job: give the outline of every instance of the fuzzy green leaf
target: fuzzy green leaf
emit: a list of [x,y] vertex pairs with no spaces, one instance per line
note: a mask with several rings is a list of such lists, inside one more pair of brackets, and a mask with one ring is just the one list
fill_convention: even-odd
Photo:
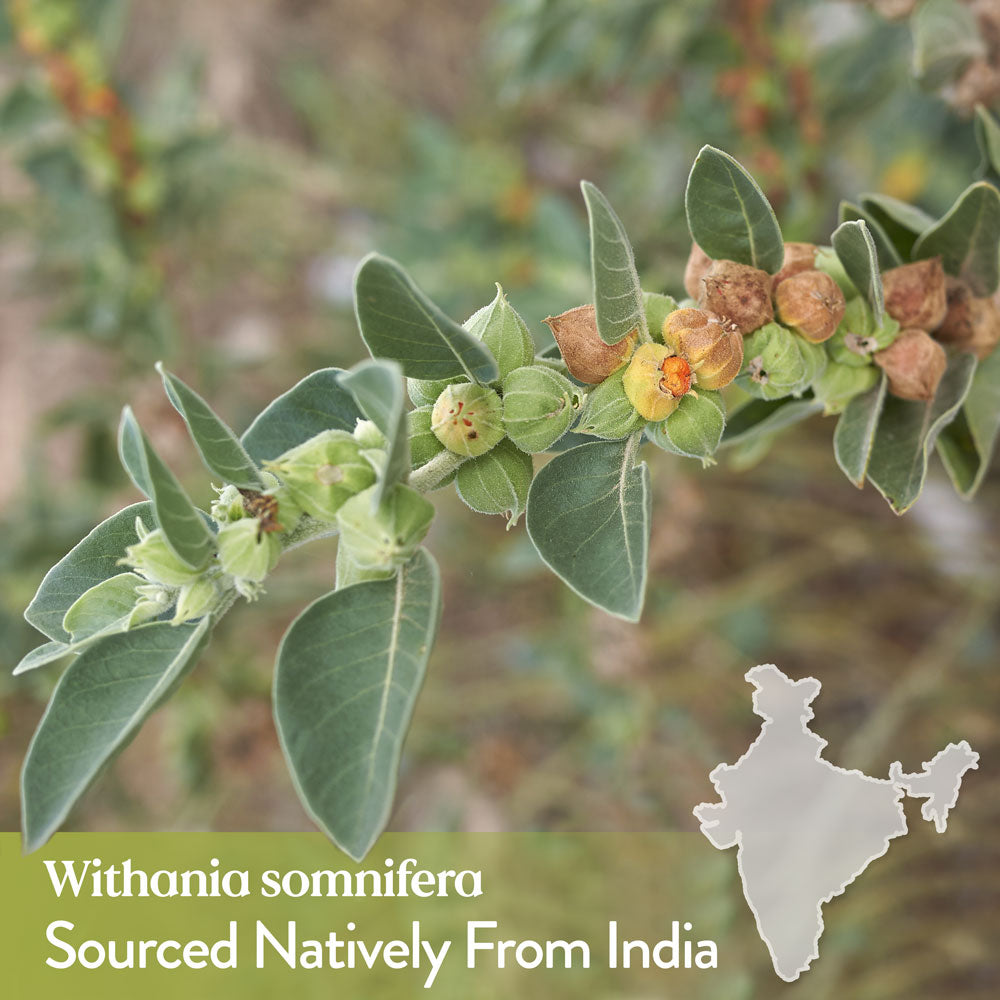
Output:
[[130,617],[139,597],[137,590],[145,581],[135,573],[120,573],[96,585],[81,595],[67,611],[62,626],[72,637],[74,644],[108,629],[126,623]]
[[722,448],[742,445],[761,436],[772,435],[823,411],[823,403],[813,398],[796,399],[792,395],[774,400],[752,400],[730,414],[720,444]]
[[425,380],[445,379],[465,375],[471,380],[485,384],[497,380],[499,373],[497,362],[483,343],[446,315],[420,290],[401,266],[389,258],[373,253],[363,259],[355,275],[355,310],[362,338],[373,357],[397,361],[407,377]]
[[645,463],[635,464],[639,434],[626,441],[591,441],[556,456],[536,476],[529,491],[526,520],[528,532],[543,561],[573,590],[592,604],[628,621],[637,621],[641,614],[645,593],[651,510],[648,469]]
[[934,224],[934,218],[919,208],[887,195],[876,193],[865,193],[860,196],[861,208],[878,223],[904,260],[910,259],[914,243],[923,232]]
[[924,259],[940,255],[946,273],[963,280],[970,286],[974,295],[982,297],[992,296],[1000,283],[1000,190],[986,182],[977,182],[966,189],[946,215],[932,227],[924,232],[915,243],[913,253],[915,259]]
[[849,277],[871,306],[877,322],[881,326],[884,310],[884,296],[876,246],[867,224],[862,220],[841,223],[833,234],[832,243],[835,251]]
[[975,495],[981,485],[990,466],[1000,428],[1000,351],[994,351],[987,359],[979,363],[963,407],[956,419],[942,432],[937,444],[937,450],[958,492],[967,499]]
[[410,471],[410,455],[402,373],[396,363],[384,360],[363,362],[340,376],[339,381],[353,396],[358,407],[378,428],[386,439],[387,460],[384,468],[380,470],[372,503],[377,507],[387,490],[396,483],[405,479]]
[[227,483],[249,489],[261,489],[264,485],[257,467],[234,433],[214,412],[204,399],[158,363],[157,369],[161,375],[167,395],[172,404],[185,420],[193,440],[207,469]]
[[148,490],[147,494],[152,502],[154,515],[170,547],[181,560],[196,569],[206,564],[214,548],[213,536],[203,517],[194,506],[176,478],[155,452],[137,422],[130,408],[125,406],[122,416],[119,439],[122,461],[134,482],[141,489]]
[[312,373],[276,399],[261,412],[242,436],[241,443],[256,462],[273,460],[325,430],[342,430],[353,433],[357,421],[362,415],[352,395],[338,380],[344,370],[337,368],[325,368]]
[[622,223],[605,197],[595,185],[583,180],[581,187],[588,211],[591,252],[591,267],[598,332],[604,343],[616,344],[636,329],[642,337],[647,331],[643,294],[640,286],[632,248]]
[[525,508],[533,473],[532,458],[506,439],[485,454],[465,462],[458,468],[456,476],[456,489],[461,499],[475,512],[494,515],[501,514],[508,518],[508,528],[516,525]]
[[870,456],[868,478],[883,495],[897,514],[905,513],[918,499],[926,478],[929,455],[941,431],[954,419],[969,391],[976,366],[975,357],[962,353],[951,360],[933,401],[925,403],[899,399],[890,395],[886,398]]
[[118,562],[125,554],[126,547],[137,542],[135,524],[137,516],[150,531],[155,527],[151,504],[144,501],[125,508],[98,525],[46,574],[23,616],[30,624],[54,641],[68,643],[72,639],[62,624],[67,611],[81,595],[97,584],[122,572]]
[[318,599],[297,617],[286,632],[278,652],[274,681],[274,714],[280,741],[299,796],[310,815],[335,843],[358,861],[368,852],[388,820],[395,791],[400,754],[440,618],[440,578],[435,562],[424,549],[393,578],[352,584]]
[[983,105],[978,105],[976,109],[975,126],[976,139],[981,151],[983,158],[982,168],[984,172],[991,171],[995,174],[1000,174],[1000,123],[992,113]]
[[752,176],[729,154],[707,145],[699,153],[690,172],[685,195],[685,204],[689,229],[694,240],[712,259],[727,259],[758,268],[773,274],[780,270],[784,259],[783,239],[776,216],[766,197]]
[[107,637],[83,652],[62,675],[33,738],[24,763],[21,781],[24,849],[29,852],[43,845],[64,821],[69,811],[111,759],[129,743],[143,723],[193,665],[206,642],[211,623],[208,617],[196,625],[173,626],[162,621]]
[[864,486],[876,432],[886,396],[887,380],[884,374],[873,388],[857,396],[849,402],[840,417],[834,435],[834,447],[837,463],[849,480],[860,489]]
[[848,222],[864,221],[876,248],[879,266],[884,271],[900,266],[904,263],[904,258],[875,215],[855,204],[845,200],[840,203],[838,216],[841,224]]

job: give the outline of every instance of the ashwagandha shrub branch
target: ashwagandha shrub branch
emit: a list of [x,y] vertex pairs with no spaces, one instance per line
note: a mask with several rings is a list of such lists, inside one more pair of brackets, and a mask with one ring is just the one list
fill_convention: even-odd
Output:
[[985,180],[972,184],[940,220],[893,199],[871,194],[841,206],[841,223],[826,246],[784,242],[775,213],[753,178],[730,155],[706,146],[693,164],[685,196],[692,248],[682,300],[641,287],[625,227],[599,189],[586,182],[594,301],[546,319],[555,343],[541,351],[503,291],[461,325],[432,303],[398,263],[374,253],[360,262],[355,279],[355,316],[370,358],[350,370],[317,370],[270,404],[238,437],[193,389],[161,369],[166,394],[183,418],[217,492],[207,511],[196,507],[126,407],[119,437],[121,461],[145,499],[106,519],[47,573],[25,615],[49,640],[26,656],[14,673],[69,659],[30,746],[21,777],[25,849],[36,850],[62,825],[74,803],[199,660],[215,625],[238,599],[256,601],[284,551],[336,536],[336,587],[303,610],[281,639],[274,674],[274,719],[294,786],[315,823],[355,860],[367,853],[389,819],[403,742],[438,628],[442,590],[436,562],[422,544],[436,511],[427,495],[452,486],[470,509],[524,523],[540,558],[578,595],[610,613],[635,622],[643,609],[651,516],[648,468],[639,454],[650,447],[711,464],[719,449],[761,449],[782,430],[817,413],[835,418],[834,457],[855,487],[871,482],[900,514],[917,500],[935,449],[961,495],[972,497],[986,473],[1000,420],[1000,191]]

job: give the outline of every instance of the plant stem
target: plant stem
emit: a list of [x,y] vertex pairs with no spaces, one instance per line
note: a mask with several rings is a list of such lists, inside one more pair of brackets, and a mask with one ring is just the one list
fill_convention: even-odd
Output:
[[430,492],[442,485],[444,480],[463,463],[468,459],[464,456],[445,450],[411,473],[407,483],[414,489],[423,493]]

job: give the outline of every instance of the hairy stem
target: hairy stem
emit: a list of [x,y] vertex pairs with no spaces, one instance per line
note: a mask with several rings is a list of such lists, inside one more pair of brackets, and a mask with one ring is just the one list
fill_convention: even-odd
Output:
[[462,464],[466,461],[468,457],[444,450],[409,475],[408,483],[412,488],[424,493],[430,492],[442,485],[445,479]]

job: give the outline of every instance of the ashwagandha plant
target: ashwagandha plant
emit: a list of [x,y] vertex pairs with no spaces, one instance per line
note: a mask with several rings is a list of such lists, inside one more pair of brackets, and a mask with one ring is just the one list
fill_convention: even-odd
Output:
[[[829,247],[784,243],[776,216],[753,178],[732,157],[707,145],[694,162],[686,192],[687,221],[695,242],[686,276],[687,301],[642,289],[623,224],[596,186],[581,185],[589,216],[594,302],[546,319],[557,344],[541,353],[502,291],[461,326],[443,313],[393,260],[371,253],[355,272],[355,308],[362,338],[372,357],[350,370],[317,370],[269,405],[238,438],[197,393],[161,367],[164,386],[217,485],[209,511],[197,509],[126,408],[120,425],[120,458],[144,499],[101,523],[46,575],[25,617],[50,640],[26,656],[16,674],[71,657],[32,740],[21,775],[25,850],[43,845],[97,775],[192,669],[217,622],[239,598],[255,600],[284,551],[337,536],[336,587],[303,610],[280,641],[274,676],[274,717],[295,788],[315,822],[355,860],[365,856],[388,820],[404,738],[438,628],[442,591],[435,561],[421,545],[435,512],[426,495],[451,484],[474,511],[521,519],[542,560],[582,598],[618,617],[636,622],[643,607],[651,516],[648,466],[638,457],[645,444],[710,464],[717,449],[772,435],[814,413],[836,414],[835,457],[855,486],[869,479],[901,514],[920,493],[935,444],[960,493],[969,497],[983,480],[1000,420],[1000,309],[1000,192],[986,181],[973,184],[942,219],[878,195],[845,206]],[[556,452],[536,473],[533,455]]]

